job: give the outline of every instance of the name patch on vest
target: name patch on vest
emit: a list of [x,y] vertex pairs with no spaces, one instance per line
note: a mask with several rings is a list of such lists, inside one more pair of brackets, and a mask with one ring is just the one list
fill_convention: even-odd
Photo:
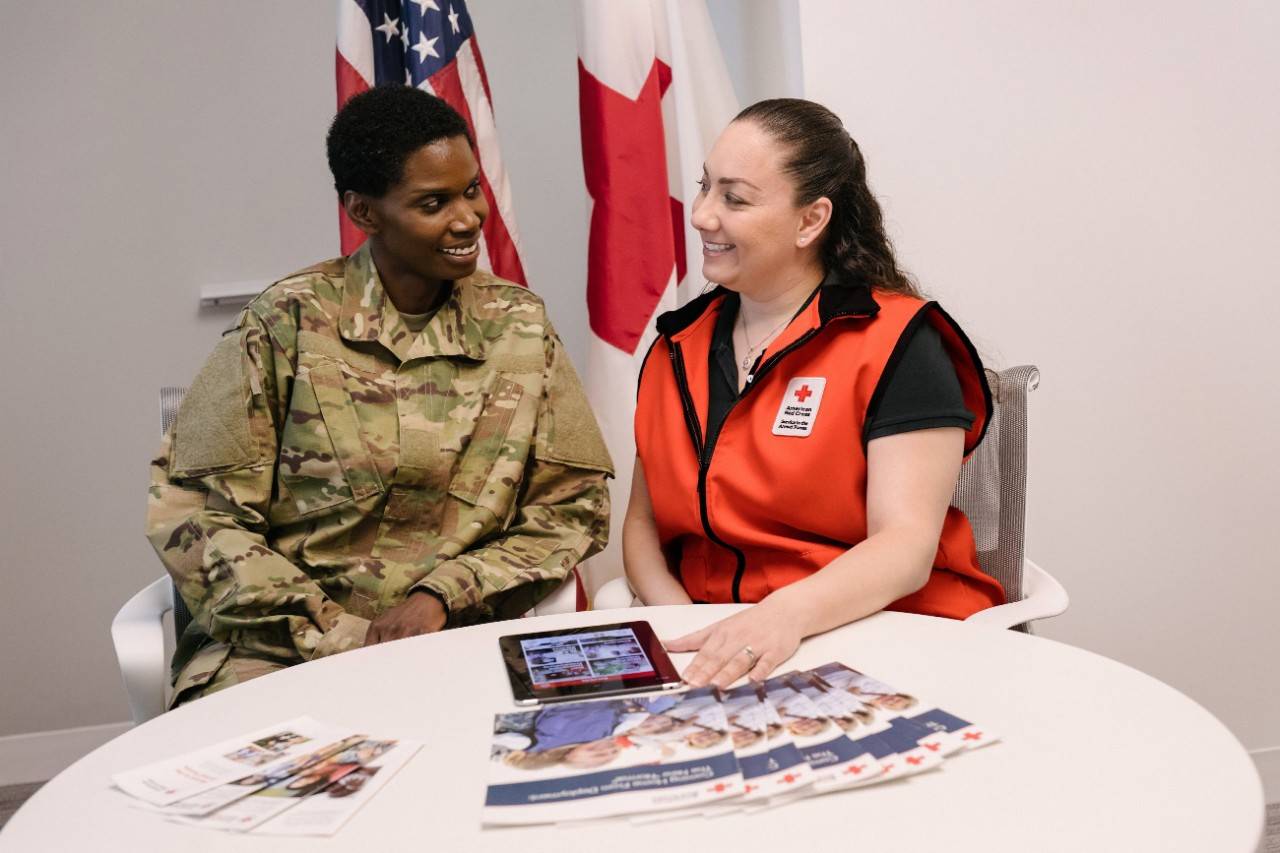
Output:
[[790,380],[779,409],[772,430],[773,435],[807,437],[811,433],[820,405],[826,380],[822,377],[795,377]]

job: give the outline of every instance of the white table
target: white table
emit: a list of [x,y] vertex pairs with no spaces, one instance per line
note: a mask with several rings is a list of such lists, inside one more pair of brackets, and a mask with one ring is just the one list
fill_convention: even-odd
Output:
[[[737,608],[704,606],[566,614],[464,629],[378,646],[295,667],[206,698],[137,727],[85,757],[44,786],[0,832],[0,851],[315,851],[322,849],[488,851],[558,851],[762,850],[997,851],[1159,851],[1163,853],[1253,853],[1261,837],[1264,807],[1260,781],[1246,752],[1224,726],[1198,705],[1159,681],[1103,657],[1036,637],[940,619],[886,612],[805,642],[791,663],[802,668],[840,659],[1003,733],[1005,742],[949,760],[942,770],[900,782],[813,798],[757,814],[632,826],[624,822],[564,827],[482,829],[479,819],[493,712],[513,708],[496,643],[499,634],[645,618],[666,638],[692,630]],[[124,796],[108,788],[111,774],[303,714],[379,735],[419,739],[427,745],[337,836],[326,840],[243,836],[179,826],[126,806]]]

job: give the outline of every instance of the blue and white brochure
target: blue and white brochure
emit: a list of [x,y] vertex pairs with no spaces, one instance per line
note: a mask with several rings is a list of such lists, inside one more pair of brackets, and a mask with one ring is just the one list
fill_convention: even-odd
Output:
[[780,795],[802,790],[813,782],[813,772],[790,736],[765,701],[763,693],[756,684],[746,684],[722,693],[723,704],[744,780],[743,802],[765,800]]
[[842,729],[817,707],[809,697],[793,687],[786,676],[779,676],[765,681],[764,688],[767,700],[773,707],[801,753],[813,771],[813,787],[816,792],[825,792],[855,785],[874,769],[875,763],[873,757],[846,735]]
[[916,694],[906,692],[840,663],[829,663],[809,671],[824,683],[835,689],[862,702],[877,718],[890,721],[901,719],[914,725],[921,733],[918,743],[930,752],[947,756],[963,749],[974,749],[999,740],[999,735],[987,728],[970,722],[943,709]]
[[797,675],[813,685],[813,689],[822,691],[829,701],[843,705],[849,709],[849,713],[865,721],[867,736],[873,739],[867,742],[867,747],[880,761],[884,781],[895,779],[934,769],[940,765],[950,749],[937,747],[938,735],[930,730],[900,717],[884,715],[855,695],[832,687],[816,675],[814,670]]
[[710,687],[681,694],[559,703],[523,714],[497,714],[482,821],[495,825],[561,822],[670,809],[687,809],[742,795],[744,785],[725,714]]

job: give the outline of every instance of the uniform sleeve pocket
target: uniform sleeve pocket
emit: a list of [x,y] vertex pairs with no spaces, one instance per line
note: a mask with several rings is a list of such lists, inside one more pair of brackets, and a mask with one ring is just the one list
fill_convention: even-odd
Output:
[[171,474],[176,477],[196,476],[244,467],[259,461],[258,448],[253,438],[250,423],[251,394],[245,371],[245,360],[239,336],[232,335],[221,339],[187,393],[177,414],[174,430]]

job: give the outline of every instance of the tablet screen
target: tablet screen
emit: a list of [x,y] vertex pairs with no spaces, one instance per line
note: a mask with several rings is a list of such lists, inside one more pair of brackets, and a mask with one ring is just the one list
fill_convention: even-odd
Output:
[[649,623],[642,620],[502,636],[498,640],[516,703],[528,704],[587,696],[617,695],[659,689],[679,689],[682,685],[679,675]]
[[625,628],[525,639],[521,639],[521,647],[533,687],[537,689],[560,687],[623,679],[653,678],[656,672],[633,629]]

